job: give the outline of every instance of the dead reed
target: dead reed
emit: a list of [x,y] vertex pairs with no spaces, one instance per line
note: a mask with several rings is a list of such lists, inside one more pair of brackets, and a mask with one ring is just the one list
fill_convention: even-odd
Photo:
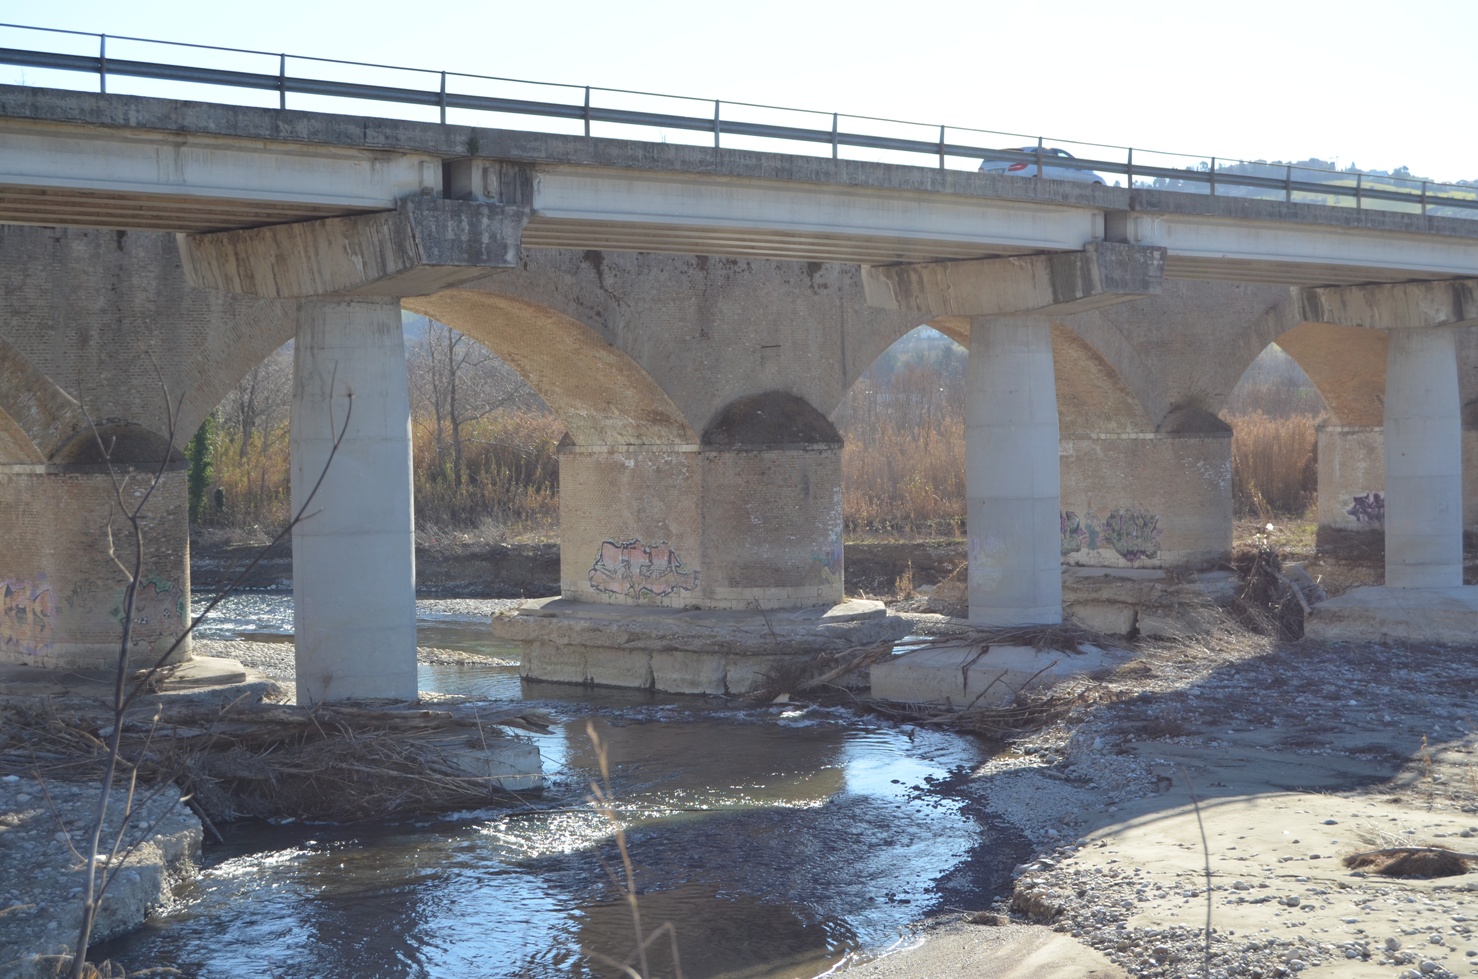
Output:
[[1232,462],[1234,504],[1239,514],[1263,520],[1305,514],[1317,496],[1316,434],[1314,417],[1302,413],[1279,418],[1256,410],[1248,414],[1228,415],[1225,420],[1233,427]]

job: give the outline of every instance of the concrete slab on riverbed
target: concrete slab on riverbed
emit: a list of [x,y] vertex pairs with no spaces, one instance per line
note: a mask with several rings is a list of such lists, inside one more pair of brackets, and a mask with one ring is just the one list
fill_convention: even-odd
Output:
[[906,652],[871,668],[871,692],[874,698],[907,703],[939,703],[960,707],[972,704],[989,707],[1009,703],[1021,690],[1040,693],[1066,677],[1104,674],[1127,662],[1133,655],[1124,649],[1082,644],[1072,651],[1016,645],[993,645],[965,641],[931,645]]
[[1371,586],[1352,589],[1341,596],[1314,604],[1306,620],[1305,633],[1311,639],[1322,641],[1372,641],[1425,642],[1446,645],[1471,645],[1478,637],[1478,587],[1424,588],[1399,588]]

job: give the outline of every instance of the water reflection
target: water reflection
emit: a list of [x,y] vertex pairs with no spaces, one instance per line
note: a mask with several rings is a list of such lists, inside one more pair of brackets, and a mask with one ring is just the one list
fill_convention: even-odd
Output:
[[[593,724],[607,753],[619,825],[629,845],[645,931],[672,922],[686,976],[782,979],[817,975],[850,952],[884,947],[921,915],[980,883],[966,858],[992,852],[1000,842],[958,803],[928,787],[981,761],[979,746],[953,735],[876,724],[844,712],[782,708],[741,710],[717,700],[520,683],[511,664],[436,668],[430,676],[441,689],[501,690],[534,702],[561,721],[551,734],[536,737],[548,775],[546,792],[522,810],[487,810],[397,823],[347,826],[237,825],[207,855],[207,868],[147,929],[104,950],[129,971],[163,964],[203,979],[244,976],[527,977],[546,979],[621,975],[582,949],[623,960],[635,945],[634,927],[617,878],[616,825],[591,809],[586,798],[599,766],[585,727]],[[652,950],[652,971],[672,974],[665,940]],[[474,624],[450,621],[430,625],[471,631],[470,642],[481,642]],[[454,649],[450,630],[429,644]]]

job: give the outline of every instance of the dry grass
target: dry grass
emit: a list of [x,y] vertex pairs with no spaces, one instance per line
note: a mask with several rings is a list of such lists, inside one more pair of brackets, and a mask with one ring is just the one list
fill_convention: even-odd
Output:
[[1225,419],[1233,427],[1232,454],[1234,504],[1238,513],[1264,520],[1306,513],[1316,498],[1317,480],[1315,419],[1308,415],[1274,417],[1259,411],[1240,415],[1230,415]]
[[[459,486],[447,470],[436,468],[436,444],[426,426],[413,426],[413,478],[417,524],[451,530],[496,523],[507,537],[552,537],[558,513],[557,447],[565,428],[551,413],[520,409],[499,412],[464,426],[464,478]],[[291,515],[288,431],[284,423],[265,440],[257,432],[243,457],[238,433],[222,431],[214,448],[214,485],[207,493],[199,524],[202,528],[234,528],[239,531],[284,525]],[[215,485],[223,492],[220,508],[213,498]]]
[[508,528],[515,534],[531,526],[553,528],[558,512],[558,445],[565,428],[551,413],[531,410],[502,411],[463,426],[463,478],[459,486],[450,471],[435,467],[437,452],[431,433],[417,426],[413,440],[415,465],[414,483],[417,524],[444,528],[471,527],[490,521]]
[[963,383],[923,367],[901,369],[881,378],[868,373],[853,387],[839,413],[839,428],[845,442],[842,454],[844,529],[849,535],[881,533],[897,536],[958,536],[963,533],[965,508],[964,457],[965,452]]

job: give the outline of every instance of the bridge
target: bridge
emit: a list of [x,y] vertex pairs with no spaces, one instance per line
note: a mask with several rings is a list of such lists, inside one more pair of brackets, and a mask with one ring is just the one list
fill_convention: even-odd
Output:
[[[104,552],[120,504],[144,503],[143,580],[132,636],[142,652],[166,647],[187,623],[189,582],[185,479],[178,448],[245,372],[294,337],[293,504],[316,513],[293,529],[299,700],[415,695],[413,533],[401,309],[427,314],[475,338],[518,369],[569,428],[561,456],[561,596],[496,624],[524,644],[524,673],[541,679],[739,693],[780,655],[899,634],[884,608],[843,596],[840,440],[831,418],[850,384],[897,338],[926,322],[970,347],[967,475],[971,622],[1018,627],[1062,621],[1064,563],[1074,570],[1206,569],[1229,557],[1231,542],[1230,430],[1215,415],[1249,362],[1274,340],[1298,359],[1331,408],[1319,435],[1321,527],[1384,533],[1387,585],[1316,608],[1310,625],[1328,635],[1470,637],[1478,607],[1462,580],[1465,511],[1478,520],[1475,456],[1478,289],[1478,212],[1463,195],[1359,187],[1348,207],[1296,201],[1294,179],[1244,178],[1274,199],[1229,195],[1213,161],[1207,195],[1136,186],[1143,164],[1091,161],[1126,184],[1112,187],[839,158],[835,122],[832,157],[0,85],[0,513],[12,532],[0,547],[0,661],[60,671],[109,665],[117,651],[122,582]],[[1384,506],[1377,524],[1347,511],[1374,493]],[[979,150],[944,142],[938,157]],[[41,54],[0,50],[12,64]]]

